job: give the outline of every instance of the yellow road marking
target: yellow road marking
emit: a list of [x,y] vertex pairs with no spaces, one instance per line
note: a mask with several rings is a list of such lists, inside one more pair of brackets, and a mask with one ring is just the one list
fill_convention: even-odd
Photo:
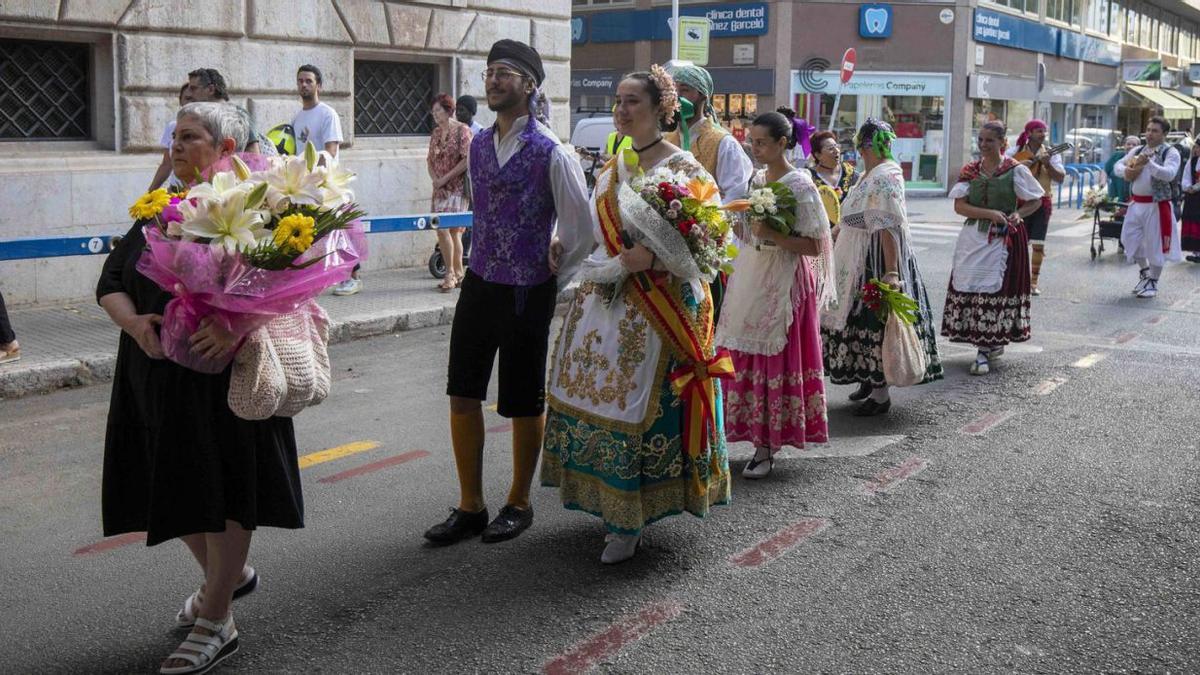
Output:
[[374,449],[380,446],[380,443],[373,441],[358,441],[305,455],[299,458],[299,468],[303,469],[315,465]]
[[1103,354],[1094,353],[1086,356],[1080,359],[1073,364],[1073,367],[1078,368],[1089,368],[1091,367],[1105,358]]

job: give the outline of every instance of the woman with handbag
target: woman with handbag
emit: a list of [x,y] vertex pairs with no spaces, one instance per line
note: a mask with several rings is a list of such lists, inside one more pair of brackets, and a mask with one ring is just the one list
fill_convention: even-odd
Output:
[[[303,506],[293,421],[282,416],[251,422],[234,415],[228,403],[232,367],[214,375],[202,374],[165,359],[158,332],[165,306],[173,297],[136,269],[146,245],[142,227],[151,221],[138,221],[106,259],[97,288],[98,301],[121,331],[106,433],[102,497],[104,536],[145,530],[149,547],[171,539],[181,539],[199,564],[204,577],[199,589],[187,597],[175,620],[177,627],[191,629],[187,639],[162,663],[161,674],[180,675],[206,672],[238,650],[238,633],[230,612],[231,600],[254,590],[259,576],[246,564],[252,531],[261,526],[303,528]],[[180,112],[171,151],[176,176],[198,176],[245,144],[250,129],[234,107],[223,103],[192,104]],[[217,322],[205,320],[191,339],[194,352],[214,359],[238,348],[238,340]]]
[[755,219],[738,234],[743,243],[727,288],[727,305],[716,331],[715,342],[730,349],[736,374],[725,390],[725,427],[727,441],[751,441],[755,446],[755,455],[742,471],[743,478],[764,479],[773,467],[773,456],[786,444],[802,450],[809,443],[826,443],[828,432],[818,311],[833,300],[834,283],[830,226],[818,192],[807,172],[793,167],[785,155],[796,142],[792,126],[785,116],[777,112],[757,116],[749,132],[755,162],[766,166],[751,179],[752,191],[774,184],[785,186],[795,198],[795,221],[787,235],[767,225],[762,219]]
[[969,370],[974,375],[987,375],[993,361],[1003,354],[1005,344],[1029,340],[1030,333],[1031,269],[1028,251],[1029,236],[1023,219],[1041,208],[1042,187],[1027,167],[1003,155],[1007,129],[1001,121],[989,121],[981,127],[978,138],[981,159],[965,164],[948,196],[955,200],[955,212],[967,218],[957,240],[952,271],[945,303],[941,333],[952,342],[964,342],[976,345],[977,355]]
[[[863,177],[842,203],[838,237],[834,246],[834,265],[836,273],[837,306],[822,314],[822,336],[825,368],[833,384],[859,384],[849,400],[862,402],[854,413],[857,417],[884,414],[890,409],[889,385],[906,386],[934,381],[943,378],[930,305],[911,244],[906,208],[903,171],[891,155],[891,141],[896,137],[889,124],[868,118],[856,135],[855,143],[864,163]],[[873,278],[909,295],[918,305],[917,320],[904,335],[890,334],[892,341],[903,339],[916,342],[885,350],[887,317],[883,318],[863,301],[863,290]],[[916,375],[903,381],[889,381],[886,370]],[[895,363],[896,354],[907,354],[919,360],[911,363]]]

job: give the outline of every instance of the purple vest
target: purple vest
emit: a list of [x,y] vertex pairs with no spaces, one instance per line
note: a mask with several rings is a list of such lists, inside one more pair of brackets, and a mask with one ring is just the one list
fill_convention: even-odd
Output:
[[523,145],[503,167],[499,166],[493,138],[495,131],[494,126],[484,130],[473,138],[470,150],[470,167],[474,215],[469,268],[488,282],[517,286],[534,286],[551,278],[548,254],[556,211],[549,176],[550,159],[557,142],[542,131],[540,126],[531,118],[522,132]]

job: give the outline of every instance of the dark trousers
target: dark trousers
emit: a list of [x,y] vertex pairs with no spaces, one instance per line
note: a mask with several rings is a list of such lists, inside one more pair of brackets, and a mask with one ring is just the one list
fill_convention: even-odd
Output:
[[6,345],[17,339],[11,325],[6,309],[2,293],[0,293],[0,345]]

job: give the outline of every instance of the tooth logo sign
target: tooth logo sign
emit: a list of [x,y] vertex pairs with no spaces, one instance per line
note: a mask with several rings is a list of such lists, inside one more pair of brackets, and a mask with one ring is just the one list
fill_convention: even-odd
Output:
[[860,6],[860,22],[859,31],[862,38],[881,39],[890,37],[892,33],[893,15],[893,9],[891,5],[883,4],[866,4]]

